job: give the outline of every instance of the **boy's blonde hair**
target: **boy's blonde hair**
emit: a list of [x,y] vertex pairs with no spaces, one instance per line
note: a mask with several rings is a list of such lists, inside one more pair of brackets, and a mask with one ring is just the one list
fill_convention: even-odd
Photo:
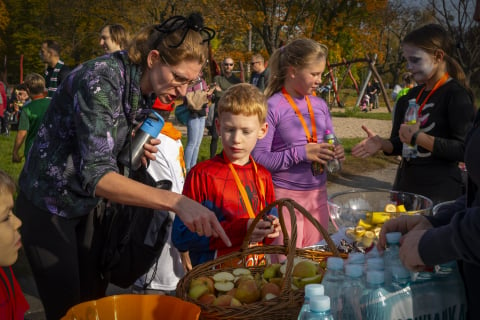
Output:
[[25,78],[24,82],[31,96],[38,95],[44,93],[46,90],[44,77],[37,73],[29,73]]
[[218,102],[217,109],[219,117],[223,113],[228,112],[237,115],[243,115],[248,116],[257,115],[260,123],[262,124],[266,122],[267,108],[267,101],[265,95],[253,85],[245,83],[239,83],[228,88],[223,97]]

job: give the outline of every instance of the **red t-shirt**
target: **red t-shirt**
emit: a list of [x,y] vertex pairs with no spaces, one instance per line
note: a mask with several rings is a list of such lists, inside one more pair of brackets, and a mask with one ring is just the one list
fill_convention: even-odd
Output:
[[30,308],[13,273],[11,267],[4,267],[0,269],[0,319],[13,320],[23,320],[25,312]]

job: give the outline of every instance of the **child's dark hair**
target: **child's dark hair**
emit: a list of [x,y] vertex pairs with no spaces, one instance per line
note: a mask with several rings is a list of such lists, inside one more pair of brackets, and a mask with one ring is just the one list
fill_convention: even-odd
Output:
[[434,54],[438,50],[442,50],[444,53],[444,57],[447,67],[447,71],[451,77],[455,79],[468,90],[473,102],[473,92],[469,85],[464,71],[456,59],[454,58],[455,44],[453,40],[442,26],[438,24],[427,24],[410,32],[410,33],[406,35],[401,44],[409,44],[419,48],[430,54]]

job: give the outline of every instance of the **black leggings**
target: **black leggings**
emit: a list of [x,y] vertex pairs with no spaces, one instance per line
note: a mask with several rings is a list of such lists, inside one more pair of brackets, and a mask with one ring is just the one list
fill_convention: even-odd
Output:
[[216,113],[214,114],[213,123],[210,129],[211,138],[210,149],[210,158],[213,158],[216,154],[219,136],[218,135],[215,124],[216,118],[218,118],[218,114]]
[[78,218],[67,219],[38,208],[29,201],[24,194],[20,193],[16,202],[16,213],[23,223],[21,230],[23,245],[32,270],[41,299],[48,319],[57,320],[64,316],[69,308],[79,303],[104,297],[108,283],[102,279],[98,267],[103,245],[103,230],[100,225],[103,209],[99,206],[86,215]]

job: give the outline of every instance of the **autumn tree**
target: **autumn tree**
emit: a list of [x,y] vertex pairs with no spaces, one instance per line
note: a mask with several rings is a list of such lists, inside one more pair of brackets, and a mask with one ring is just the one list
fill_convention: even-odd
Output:
[[475,9],[475,0],[430,0],[430,6],[438,22],[446,28],[449,34],[453,35],[456,43],[456,57],[465,71],[468,80],[471,80],[471,85],[478,88],[480,85],[480,27],[479,23],[473,20],[473,13]]

